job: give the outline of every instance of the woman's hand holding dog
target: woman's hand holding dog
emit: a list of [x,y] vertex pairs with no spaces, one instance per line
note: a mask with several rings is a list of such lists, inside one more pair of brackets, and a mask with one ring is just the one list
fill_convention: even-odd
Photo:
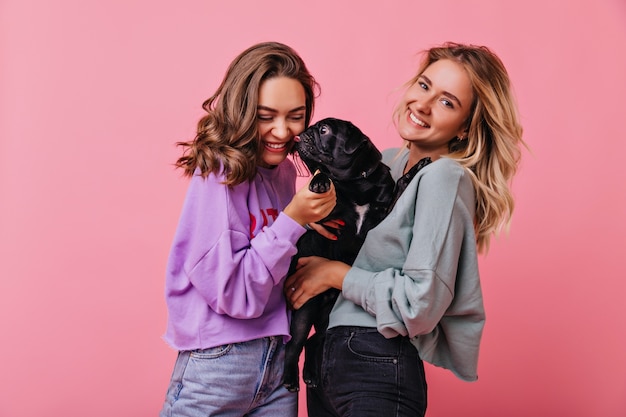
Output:
[[344,278],[350,268],[350,266],[342,262],[329,260],[325,258],[315,256],[299,258],[295,273],[288,277],[285,283],[285,292],[287,300],[294,309],[298,309],[304,305],[308,300],[321,293],[331,288],[335,288],[341,290]]
[[305,226],[307,229],[316,231],[316,232],[330,240],[336,240],[338,239],[337,235],[328,230],[328,228],[334,229],[338,232],[341,227],[345,226],[345,222],[339,219],[334,220],[329,220],[321,224],[315,223],[311,223]]
[[310,191],[307,184],[297,192],[288,205],[284,208],[284,213],[303,226],[307,224],[316,222],[328,216],[336,204],[336,195],[334,186],[331,182],[330,190],[324,193],[318,193]]

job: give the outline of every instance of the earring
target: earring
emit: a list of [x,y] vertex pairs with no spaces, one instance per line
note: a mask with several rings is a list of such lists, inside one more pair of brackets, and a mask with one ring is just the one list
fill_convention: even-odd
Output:
[[455,136],[448,144],[448,149],[450,153],[459,152],[460,152],[467,148],[468,144],[468,142],[464,139],[468,139],[465,137]]

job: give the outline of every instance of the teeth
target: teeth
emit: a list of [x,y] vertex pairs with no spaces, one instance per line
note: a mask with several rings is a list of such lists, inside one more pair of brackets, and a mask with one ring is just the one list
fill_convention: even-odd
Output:
[[428,127],[428,124],[419,119],[411,112],[409,114],[410,119],[415,123],[423,127]]
[[285,147],[287,145],[283,143],[284,144],[270,143],[266,143],[266,146],[273,149],[280,149]]

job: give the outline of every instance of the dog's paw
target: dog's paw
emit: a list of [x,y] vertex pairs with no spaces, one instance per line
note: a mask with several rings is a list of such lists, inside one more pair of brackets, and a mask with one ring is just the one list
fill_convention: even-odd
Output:
[[317,388],[318,386],[317,380],[313,379],[305,379],[304,381],[307,386],[307,387],[312,388]]
[[291,383],[283,382],[283,385],[288,391],[293,392],[298,392],[299,390],[299,384],[297,383],[295,384]]
[[282,382],[282,384],[285,388],[291,392],[295,392],[299,391],[299,374],[297,366],[295,370],[287,366],[284,371]]
[[327,175],[323,173],[318,171],[313,177],[309,184],[309,190],[316,193],[324,193],[329,191],[331,186],[331,180]]
[[319,382],[318,379],[317,374],[309,369],[305,368],[303,374],[303,380],[306,385],[310,388],[315,388],[317,387]]

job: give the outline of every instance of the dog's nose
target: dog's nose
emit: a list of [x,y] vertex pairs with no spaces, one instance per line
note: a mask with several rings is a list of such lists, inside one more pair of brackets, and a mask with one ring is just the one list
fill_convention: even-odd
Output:
[[295,141],[293,142],[299,142],[301,141],[300,136],[296,135],[293,140]]

